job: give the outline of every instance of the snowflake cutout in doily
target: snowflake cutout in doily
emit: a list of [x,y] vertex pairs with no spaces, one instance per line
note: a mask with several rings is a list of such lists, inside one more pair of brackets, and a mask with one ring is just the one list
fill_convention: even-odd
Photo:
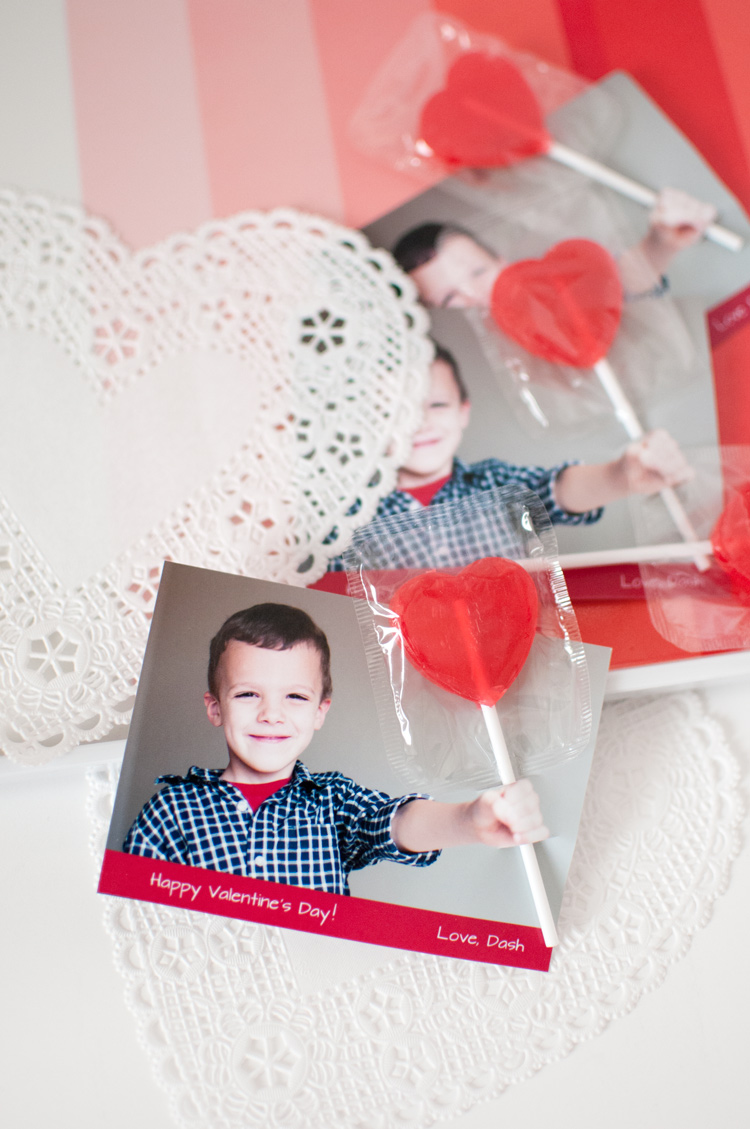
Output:
[[[391,1129],[399,1125],[427,1129],[499,1094],[598,1034],[661,983],[671,964],[684,955],[728,881],[731,862],[738,850],[742,811],[736,763],[716,723],[707,717],[697,695],[682,694],[642,703],[626,702],[605,706],[579,834],[559,922],[560,940],[548,974],[385,949],[379,962],[370,947],[152,904],[106,897],[105,918],[140,1034],[181,1129],[352,1129]],[[90,771],[89,811],[95,827],[91,847],[102,858],[117,775],[112,768]]]
[[418,420],[431,350],[425,334],[427,321],[411,285],[385,252],[373,250],[360,233],[290,210],[236,215],[132,255],[100,219],[41,198],[0,192],[0,326],[7,362],[1,375],[5,423],[0,439],[5,468],[0,499],[0,706],[3,751],[14,759],[40,763],[127,720],[164,559],[301,585],[316,579],[353,530],[373,514],[379,497],[390,488]]
[[300,344],[310,346],[317,354],[322,354],[332,349],[337,349],[344,345],[346,339],[345,334],[347,323],[345,317],[333,315],[330,310],[324,308],[309,316],[302,319],[301,324]]

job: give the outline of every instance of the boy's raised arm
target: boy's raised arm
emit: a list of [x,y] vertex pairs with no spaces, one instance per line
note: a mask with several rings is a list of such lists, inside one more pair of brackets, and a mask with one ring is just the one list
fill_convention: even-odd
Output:
[[554,494],[557,505],[568,512],[581,513],[598,508],[633,493],[647,495],[657,493],[666,487],[674,487],[692,478],[694,473],[674,439],[664,429],[655,429],[642,439],[628,445],[623,454],[607,463],[597,464],[570,464],[560,473],[554,485]]
[[401,850],[415,853],[474,843],[482,843],[494,847],[507,847],[543,840],[549,833],[543,822],[537,795],[529,780],[524,779],[507,786],[482,793],[475,800],[462,803],[448,803],[417,799],[402,805],[394,814],[391,831],[395,843]]
[[659,283],[675,256],[702,239],[706,230],[716,217],[716,208],[711,204],[701,201],[678,189],[665,188],[659,194],[649,217],[650,226],[648,232],[640,242],[623,253],[619,260],[621,277],[626,292],[633,297],[646,294]]

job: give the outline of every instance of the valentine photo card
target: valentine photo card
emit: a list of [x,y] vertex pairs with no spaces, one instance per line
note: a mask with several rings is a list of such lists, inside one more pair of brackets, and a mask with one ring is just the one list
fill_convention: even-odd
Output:
[[[331,852],[330,829],[318,812],[312,831],[303,827],[303,806],[333,787],[335,809],[347,811],[376,794],[387,807],[417,790],[397,772],[386,752],[378,695],[384,690],[365,652],[355,599],[169,563],[164,567],[119,784],[99,887],[101,892],[316,933],[485,962],[547,970],[552,952],[544,944],[518,850],[474,844],[418,853],[383,846],[382,828],[374,835],[378,843],[341,848],[360,852],[342,876]],[[573,851],[590,767],[607,669],[608,651],[586,646],[593,720],[590,736],[576,758],[532,778],[551,837],[534,847],[553,915],[557,918]],[[242,709],[264,696],[267,684],[282,686],[297,713],[293,722],[275,716],[261,755],[290,763],[291,781],[268,799],[220,777],[243,754],[244,731],[224,690],[235,683],[233,661],[261,660],[261,669],[237,674]],[[237,620],[247,632],[247,617],[265,616],[260,634],[242,636],[272,642],[277,623],[307,624],[304,644],[278,648],[246,644],[234,633]],[[464,803],[478,793],[459,781],[446,784],[435,797],[444,804]],[[324,675],[318,640],[322,632],[330,651],[330,672]],[[304,659],[301,669],[286,666]]]

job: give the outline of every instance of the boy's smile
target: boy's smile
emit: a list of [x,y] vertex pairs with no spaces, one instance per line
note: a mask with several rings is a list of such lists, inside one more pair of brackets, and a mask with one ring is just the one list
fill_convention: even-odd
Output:
[[221,779],[250,784],[283,779],[291,775],[294,765],[311,741],[315,731],[321,727],[330,704],[330,699],[321,700],[322,682],[320,655],[314,646],[304,642],[284,650],[266,649],[231,639],[222,655],[218,670],[218,698],[208,692],[204,696],[208,717],[214,726],[223,727],[229,753],[229,765]]
[[468,235],[452,234],[447,236],[432,259],[411,271],[410,276],[413,280],[424,303],[429,306],[447,308],[461,308],[474,307],[489,308],[493,286],[500,271],[505,264],[503,260],[493,255]]
[[454,458],[469,419],[470,407],[469,402],[462,402],[459,390],[450,365],[442,360],[435,360],[430,368],[430,385],[425,403],[422,423],[413,440],[412,448],[403,466],[399,469],[397,485],[401,489],[410,489],[428,484],[451,474]]

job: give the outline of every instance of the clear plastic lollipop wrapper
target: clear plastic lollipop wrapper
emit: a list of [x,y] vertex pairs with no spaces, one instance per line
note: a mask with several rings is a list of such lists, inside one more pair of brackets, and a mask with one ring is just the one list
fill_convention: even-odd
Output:
[[[380,519],[359,531],[345,556],[350,594],[357,598],[363,637],[378,698],[386,748],[393,767],[409,782],[443,795],[468,786],[478,790],[510,784],[519,777],[562,764],[584,749],[591,732],[590,694],[585,655],[559,565],[554,534],[541,500],[532,492],[508,486],[459,501]],[[557,939],[532,844],[523,845],[521,852],[547,945]]]
[[[350,129],[359,147],[386,160],[393,167],[422,173],[434,180],[435,172],[511,168],[533,157],[546,157],[650,209],[658,197],[654,188],[641,183],[587,155],[587,137],[577,149],[551,133],[545,119],[554,110],[586,88],[581,78],[525,53],[515,51],[497,37],[475,32],[448,16],[439,14],[419,16],[378,74],[354,114]],[[706,237],[735,252],[744,244],[740,236],[714,223]]]
[[[696,477],[680,489],[685,508],[699,541],[694,545],[676,543],[660,507],[648,498],[633,499],[631,507],[638,544],[630,559],[637,559],[644,593],[654,628],[667,640],[683,650],[696,653],[750,648],[750,447],[696,448],[689,455]],[[697,554],[708,560],[709,568],[699,570],[694,563]]]
[[[591,369],[627,437],[633,441],[643,440],[646,432],[608,356],[619,329],[622,311],[623,291],[616,263],[604,248],[589,240],[565,240],[554,246],[542,260],[514,263],[500,272],[494,284],[491,300],[491,316],[506,334],[536,356],[575,369]],[[685,542],[696,542],[697,535],[680,497],[672,487],[663,487],[658,496],[673,526]],[[709,568],[707,555],[697,553],[693,560],[700,570]]]
[[[453,17],[438,13],[426,13],[416,18],[370,84],[352,117],[350,131],[357,146],[397,169],[441,176],[460,167],[506,166],[538,153],[547,142],[543,118],[587,88],[588,82],[574,73],[549,64],[528,53],[513,50],[498,37],[473,31]],[[511,112],[502,131],[490,127],[495,139],[490,152],[486,138],[488,124],[486,116],[465,140],[467,144],[482,147],[470,153],[470,160],[448,160],[423,140],[422,112],[446,85],[449,73],[466,55],[478,53],[504,60],[508,64],[507,83],[511,90],[506,102]]]
[[[601,423],[602,417],[613,415],[631,440],[644,434],[638,418],[698,376],[701,360],[686,321],[677,305],[667,297],[627,301],[616,256],[609,250],[604,229],[601,239],[567,239],[545,246],[541,254],[522,258],[503,267],[493,285],[488,311],[468,310],[487,360],[500,379],[521,423],[533,433],[584,432]],[[577,210],[570,202],[571,228],[575,231]],[[503,234],[495,229],[492,239],[503,244]],[[696,316],[691,308],[688,321],[693,324]]]

